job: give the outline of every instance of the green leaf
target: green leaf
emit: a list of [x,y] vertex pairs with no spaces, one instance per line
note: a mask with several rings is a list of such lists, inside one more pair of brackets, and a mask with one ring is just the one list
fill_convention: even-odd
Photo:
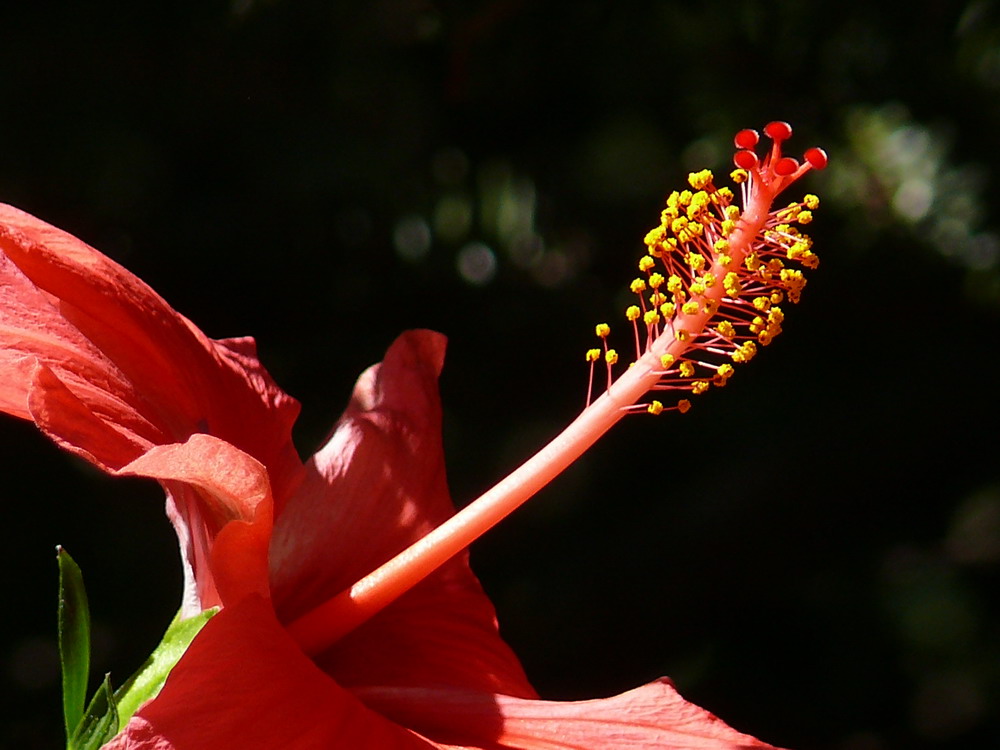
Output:
[[168,628],[161,642],[143,665],[115,694],[121,723],[125,724],[142,704],[158,694],[173,667],[185,652],[193,639],[209,619],[217,612],[219,608],[213,608],[181,621],[179,613]]
[[67,741],[70,742],[83,717],[90,665],[90,621],[88,604],[81,571],[68,553],[62,547],[57,547],[57,557],[60,574],[59,581],[58,636],[62,675],[63,710]]
[[120,722],[110,681],[108,674],[104,679],[91,701],[81,721],[69,741],[68,746],[69,750],[97,750],[117,734]]

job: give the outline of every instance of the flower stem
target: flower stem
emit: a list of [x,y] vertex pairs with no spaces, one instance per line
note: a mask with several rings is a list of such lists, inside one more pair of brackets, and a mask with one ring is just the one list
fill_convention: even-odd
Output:
[[287,630],[308,655],[318,654],[391,603],[518,508],[578,458],[626,413],[625,409],[631,406],[653,386],[660,376],[658,357],[648,351],[557,436],[537,453],[496,485],[425,536],[341,593],[290,624]]
[[[670,354],[678,361],[691,344],[675,339],[672,328],[683,320],[684,328],[696,336],[713,316],[704,312],[691,315],[679,315],[623,375],[548,444],[495,486],[422,538],[336,596],[289,624],[287,630],[307,654],[316,655],[379,612],[485,533],[523,504],[582,455],[638,401],[658,383],[663,373],[661,355]],[[732,262],[738,265],[744,258],[751,238],[760,230],[766,220],[769,201],[749,205],[742,224],[732,236]],[[705,295],[718,300],[723,293],[720,286]]]
[[[503,480],[438,527],[344,591],[288,625],[288,631],[307,654],[317,655],[386,607],[514,511],[577,459],[624,415],[637,409],[635,405],[649,390],[683,388],[700,394],[709,385],[707,380],[693,383],[694,364],[684,361],[680,380],[670,367],[692,349],[706,346],[698,340],[704,336],[715,353],[731,351],[733,361],[746,361],[757,350],[752,338],[764,345],[776,334],[757,313],[766,314],[772,303],[763,293],[790,288],[796,296],[804,283],[798,270],[794,289],[786,284],[783,260],[808,251],[809,238],[786,227],[783,236],[796,246],[786,246],[781,231],[775,239],[764,232],[771,221],[778,224],[770,206],[777,195],[809,170],[826,167],[826,153],[816,147],[806,151],[803,164],[781,155],[781,143],[792,135],[790,125],[775,121],[764,129],[774,146],[762,164],[753,149],[759,140],[755,130],[737,133],[735,162],[748,182],[743,186],[744,208],[735,227],[728,208],[732,194],[715,193],[708,170],[688,176],[692,187],[700,191],[695,197],[685,190],[689,204],[697,196],[703,202],[687,210],[680,230],[673,226],[682,218],[677,211],[647,237],[653,237],[650,255],[662,258],[669,244],[677,255],[664,263],[668,273],[678,272],[669,281],[659,272],[648,275],[655,298],[666,300],[659,290],[665,281],[674,294],[673,314],[661,324],[656,302],[647,314],[647,347],[624,373],[554,439]],[[732,333],[707,329],[724,302],[729,307],[725,321]],[[757,292],[753,304],[739,299],[741,276]],[[793,203],[783,214],[808,223],[812,214]],[[758,251],[777,265],[755,274],[762,261],[749,256]],[[779,307],[769,313],[769,324],[780,333]],[[664,409],[656,400],[648,408],[654,415]],[[695,270],[707,266],[710,272],[695,280]],[[693,223],[700,225],[692,236],[682,227]],[[604,323],[596,331],[603,339],[609,329]],[[654,265],[646,259],[639,267],[648,272]],[[613,360],[604,344],[609,373]],[[676,407],[684,411],[690,404],[682,399]],[[721,206],[709,206],[722,195]],[[733,323],[742,326],[737,338]],[[714,191],[711,201],[704,189]],[[701,363],[702,371],[714,365]]]
[[[639,358],[569,425],[537,453],[488,491],[422,538],[336,596],[289,624],[287,630],[307,654],[316,655],[382,610],[517,509],[576,460],[629,411],[631,407],[658,383],[663,374],[661,355],[670,353],[677,361],[692,345],[675,339],[672,327],[668,327]],[[749,206],[744,221],[732,237],[732,263],[741,264],[750,241],[765,222],[769,202]],[[692,315],[678,315],[671,326],[681,324],[696,337],[712,316],[701,311]],[[717,300],[723,294],[720,286],[707,294]]]

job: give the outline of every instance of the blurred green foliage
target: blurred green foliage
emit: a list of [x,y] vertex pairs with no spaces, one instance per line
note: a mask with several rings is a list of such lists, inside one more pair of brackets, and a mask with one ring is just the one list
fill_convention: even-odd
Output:
[[[77,234],[135,271],[214,337],[252,333],[277,380],[305,404],[298,434],[303,455],[314,449],[339,413],[354,379],[404,327],[429,326],[449,334],[452,344],[442,385],[450,479],[457,502],[467,502],[555,433],[582,406],[593,323],[620,315],[645,232],[657,222],[661,201],[694,168],[727,171],[732,133],[782,118],[796,126],[793,151],[820,144],[831,154],[831,168],[807,181],[824,202],[810,231],[823,262],[777,344],[685,416],[628,419],[563,477],[474,549],[474,563],[498,606],[501,625],[542,694],[556,699],[602,696],[669,673],[688,697],[777,745],[844,750],[986,747],[1000,740],[1000,467],[997,459],[1000,214],[996,210],[1000,116],[1000,9],[988,0],[896,6],[867,2],[615,2],[235,0],[157,4],[38,2],[7,9],[0,27],[0,197]],[[89,576],[96,673],[129,674],[146,658],[176,608],[181,576],[157,488],[136,480],[109,480],[61,455],[26,424],[2,424],[8,522],[2,565],[15,621],[5,621],[0,662],[9,720],[0,731],[0,747],[49,747],[60,734],[52,545],[68,544]]]

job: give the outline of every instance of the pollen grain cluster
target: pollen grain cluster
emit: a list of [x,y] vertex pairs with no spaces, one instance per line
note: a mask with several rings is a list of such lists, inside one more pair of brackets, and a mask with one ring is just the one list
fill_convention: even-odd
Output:
[[[736,135],[736,169],[729,175],[736,188],[717,186],[715,176],[707,169],[689,174],[687,189],[670,193],[657,225],[645,235],[646,254],[638,261],[638,274],[629,286],[636,299],[623,315],[634,331],[635,363],[651,361],[659,374],[651,390],[670,392],[670,396],[627,408],[657,414],[673,408],[685,413],[690,407],[688,396],[726,385],[736,366],[749,361],[782,332],[786,303],[797,303],[806,283],[805,272],[820,264],[811,239],[802,229],[811,222],[820,200],[811,194],[777,209],[773,205],[779,193],[809,170],[826,166],[826,154],[816,147],[806,151],[803,163],[781,154],[781,143],[792,134],[788,124],[775,121],[763,130],[774,144],[762,160],[754,150],[760,138],[756,131],[744,130]],[[601,323],[595,330],[603,345],[587,352],[592,381],[594,363],[603,358],[607,367],[609,388],[619,354],[607,344],[611,327]]]

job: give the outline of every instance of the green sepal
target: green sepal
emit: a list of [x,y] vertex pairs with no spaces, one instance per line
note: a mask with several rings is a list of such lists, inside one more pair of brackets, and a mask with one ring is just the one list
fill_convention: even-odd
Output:
[[68,750],[97,750],[117,734],[119,727],[119,719],[109,675],[105,675],[105,678],[93,697],[82,719],[68,743]]
[[161,642],[147,660],[131,678],[116,691],[114,698],[118,708],[118,713],[122,725],[126,724],[131,717],[141,705],[158,694],[173,667],[185,652],[193,639],[205,624],[220,608],[211,608],[187,619],[181,620],[179,612],[168,628]]
[[58,636],[62,676],[63,710],[67,741],[72,748],[72,739],[84,715],[90,663],[90,623],[88,603],[81,571],[70,555],[62,547],[56,547],[59,570]]

